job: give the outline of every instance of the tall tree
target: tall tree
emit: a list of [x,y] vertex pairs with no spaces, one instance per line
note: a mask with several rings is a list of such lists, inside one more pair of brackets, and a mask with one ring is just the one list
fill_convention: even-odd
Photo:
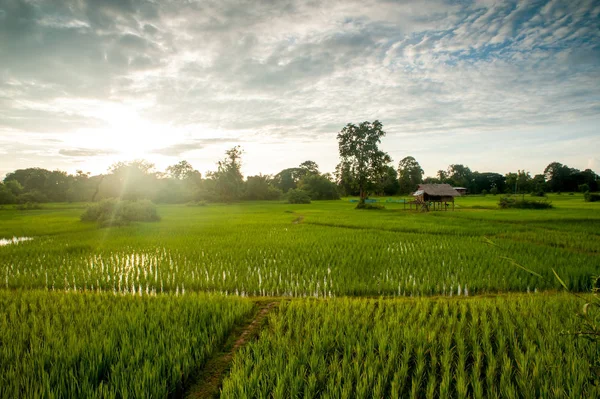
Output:
[[169,176],[178,180],[183,180],[191,176],[195,172],[196,172],[191,164],[185,160],[183,160],[174,165],[172,165],[166,168],[166,171]]
[[438,170],[436,174],[436,177],[439,181],[439,183],[446,183],[448,178],[448,175],[446,171],[442,170]]
[[320,175],[321,174],[310,173],[303,177],[298,184],[298,188],[307,192],[312,200],[335,200],[340,198],[337,186],[333,181],[331,181],[328,174]]
[[291,189],[295,189],[302,175],[303,171],[299,168],[288,168],[281,171],[273,177],[273,183],[275,187],[279,188],[282,192],[286,193]]
[[274,200],[279,199],[282,195],[281,190],[272,186],[272,182],[270,176],[260,175],[248,176],[244,185],[244,191],[243,198],[247,200]]
[[117,162],[109,167],[109,175],[103,180],[101,190],[105,191],[103,197],[116,197],[129,200],[135,200],[145,198],[152,198],[156,189],[156,175],[154,171],[154,164],[145,160],[140,159],[129,162]]
[[299,165],[299,169],[301,169],[304,173],[304,175],[309,174],[320,174],[319,169],[317,163],[313,161],[308,160],[303,162]]
[[453,164],[448,167],[447,175],[449,183],[455,186],[459,186],[469,188],[470,184],[472,180],[472,173],[469,167],[465,166],[461,164]]
[[487,172],[481,172],[483,173],[477,172],[473,172],[472,179],[471,187],[467,187],[471,193],[480,193],[484,190],[489,192],[495,187],[497,192],[504,192],[505,186],[505,177],[499,173]]
[[552,162],[545,168],[544,173],[547,183],[550,189],[555,192],[565,191],[568,190],[568,182],[571,171],[569,167],[558,162]]
[[385,170],[385,167],[391,160],[390,156],[378,148],[381,138],[385,136],[382,123],[377,120],[371,123],[367,121],[360,123],[358,126],[350,123],[343,128],[337,136],[339,147],[339,152],[342,162],[348,163],[354,172],[355,178],[355,183],[359,191],[360,199],[359,206],[364,205],[367,194],[380,180]]
[[218,170],[213,175],[215,182],[215,189],[217,194],[222,201],[234,201],[241,198],[243,187],[243,176],[241,172],[241,158],[243,151],[240,146],[236,146],[226,152],[226,156],[224,160],[218,162]]
[[345,162],[340,162],[336,167],[334,174],[336,183],[341,194],[345,196],[354,195],[358,195],[359,193],[356,188],[355,179],[354,174],[349,163]]
[[400,186],[398,178],[398,174],[396,169],[392,166],[387,165],[385,171],[382,177],[380,192],[384,195],[394,195],[398,194],[400,190]]
[[398,174],[400,189],[401,194],[407,194],[416,190],[418,185],[423,182],[423,176],[424,172],[420,165],[413,156],[409,156],[402,159],[399,163],[398,170]]

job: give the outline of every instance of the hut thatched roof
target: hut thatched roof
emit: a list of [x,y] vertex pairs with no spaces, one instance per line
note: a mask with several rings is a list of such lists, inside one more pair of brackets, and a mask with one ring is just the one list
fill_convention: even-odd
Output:
[[454,197],[461,196],[453,187],[448,184],[420,184],[418,187],[418,191],[413,195],[420,195],[424,193],[431,196],[435,196]]

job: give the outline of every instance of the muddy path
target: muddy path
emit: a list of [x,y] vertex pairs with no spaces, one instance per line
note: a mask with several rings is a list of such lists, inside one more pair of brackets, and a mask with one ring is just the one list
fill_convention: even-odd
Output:
[[213,398],[218,398],[223,380],[230,369],[234,354],[242,347],[251,340],[258,336],[268,314],[270,310],[280,303],[278,301],[257,302],[257,310],[254,316],[249,323],[236,327],[231,333],[224,346],[208,360],[203,369],[195,379],[195,381],[183,396],[188,399]]

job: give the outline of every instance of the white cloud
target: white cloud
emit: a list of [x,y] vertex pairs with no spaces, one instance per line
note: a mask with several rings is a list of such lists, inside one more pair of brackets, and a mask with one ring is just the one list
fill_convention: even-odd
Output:
[[[0,26],[0,52],[10,55],[0,60],[0,140],[20,131],[20,138],[40,151],[58,151],[55,145],[36,139],[40,134],[64,142],[62,149],[110,148],[115,154],[106,155],[105,163],[120,155],[145,155],[168,163],[180,156],[213,157],[197,161],[212,165],[223,153],[214,149],[242,136],[245,143],[320,141],[329,152],[318,156],[322,165],[336,164],[335,134],[345,123],[381,119],[391,138],[409,138],[431,165],[441,161],[439,155],[428,157],[428,148],[433,154],[440,137],[446,138],[453,152],[462,154],[451,142],[466,142],[476,134],[486,138],[507,132],[532,128],[542,136],[545,128],[581,126],[572,136],[584,138],[582,164],[591,156],[590,138],[582,130],[600,120],[600,35],[595,18],[600,11],[593,1],[551,1],[544,5],[534,1],[477,1],[466,5],[415,1],[309,1],[255,2],[243,8],[235,1],[201,2],[71,2],[2,7],[6,23]],[[279,166],[262,155],[247,167],[273,174]],[[0,170],[15,168],[24,152],[1,157]],[[483,162],[479,158],[472,161],[490,168],[511,161]],[[468,159],[473,151],[483,152],[487,141],[461,155]],[[97,166],[102,163],[102,155],[94,157]],[[202,141],[213,138],[224,140],[218,143]],[[34,163],[34,153],[24,157]],[[309,151],[298,158],[312,158]],[[547,162],[540,153],[538,163]]]

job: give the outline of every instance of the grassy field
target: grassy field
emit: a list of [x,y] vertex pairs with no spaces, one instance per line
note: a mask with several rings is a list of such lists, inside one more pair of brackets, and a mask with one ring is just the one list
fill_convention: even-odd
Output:
[[91,293],[68,294],[30,291],[0,291],[0,397],[5,398],[68,398],[114,398],[137,397],[164,397],[182,392],[189,379],[223,342],[234,325],[250,314],[253,308],[252,302],[241,298],[227,298],[202,294],[179,296],[138,297]]
[[594,385],[590,378],[593,373],[589,366],[600,354],[595,346],[586,341],[576,341],[560,332],[573,326],[577,303],[570,297],[538,295],[491,298],[441,300],[421,299],[380,300],[338,299],[327,301],[298,300],[281,306],[279,311],[271,314],[268,325],[257,341],[247,346],[235,360],[231,374],[224,382],[223,397],[230,398],[254,397],[259,398],[321,397],[326,398],[484,398],[591,398],[600,396],[600,386]]
[[[573,291],[589,291],[592,276],[600,274],[600,203],[585,203],[581,195],[550,195],[554,210],[499,210],[495,196],[458,198],[455,211],[425,213],[405,211],[402,204],[388,204],[382,211],[357,211],[348,199],[293,206],[282,202],[255,202],[201,206],[161,205],[158,209],[162,221],[107,228],[79,221],[86,204],[50,204],[39,210],[0,209],[0,239],[27,237],[33,239],[0,247],[0,397],[81,397],[178,396],[237,324],[248,318],[261,297],[276,297],[283,302],[271,314],[260,338],[235,355],[232,372],[223,385],[223,397],[594,397],[600,395],[592,367],[599,354],[597,346],[559,332],[576,327],[576,313],[583,303],[556,292],[560,287],[551,270],[555,269]],[[536,277],[513,264],[510,259],[544,276]]]
[[[401,204],[388,204],[384,211],[356,211],[348,201],[315,202],[309,205],[292,205],[281,203],[246,203],[200,207],[160,206],[161,222],[100,229],[93,223],[79,222],[84,205],[54,205],[41,210],[21,211],[7,209],[0,211],[0,237],[27,236],[35,239],[16,245],[4,246],[0,251],[0,283],[6,288],[39,288],[61,290],[95,290],[125,292],[166,292],[205,291],[254,296],[416,296],[442,295],[449,296],[514,291],[522,292],[560,288],[550,269],[555,268],[572,290],[583,291],[590,289],[590,277],[600,272],[600,204],[583,202],[581,196],[551,196],[556,208],[551,210],[494,210],[498,197],[468,197],[457,200],[457,211],[422,213],[404,211]],[[544,276],[546,280],[539,279],[514,266],[502,257],[508,257]],[[488,239],[498,246],[487,244]]]

